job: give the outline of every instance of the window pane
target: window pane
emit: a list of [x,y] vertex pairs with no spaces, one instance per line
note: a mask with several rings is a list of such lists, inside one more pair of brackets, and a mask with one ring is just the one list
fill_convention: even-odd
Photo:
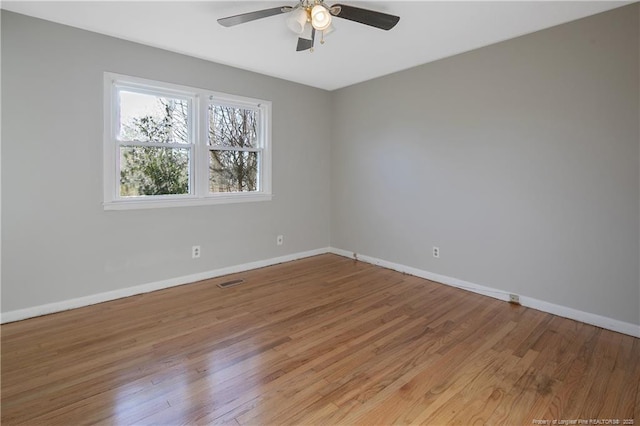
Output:
[[210,152],[210,159],[209,166],[210,172],[209,183],[210,193],[223,192],[240,192],[257,191],[258,182],[257,178],[258,172],[258,152],[236,151],[219,151],[215,150]]
[[209,105],[209,144],[215,146],[234,147],[257,148],[257,129],[258,111],[250,109],[217,105]]
[[128,197],[158,195],[183,194],[190,194],[189,181],[189,173],[190,149],[155,147],[120,147],[120,154],[121,167],[120,176],[120,197]]
[[126,91],[122,90],[119,94],[120,110],[119,140],[130,141],[189,143],[189,129],[188,125],[189,101],[184,99],[178,99]]

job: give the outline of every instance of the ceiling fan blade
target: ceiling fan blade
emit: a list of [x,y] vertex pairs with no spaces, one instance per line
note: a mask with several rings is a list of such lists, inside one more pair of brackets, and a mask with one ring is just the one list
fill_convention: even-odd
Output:
[[218,19],[217,21],[221,26],[229,27],[248,22],[259,19],[284,13],[290,12],[293,8],[289,6],[282,6],[279,7],[261,10],[227,17]]
[[337,17],[349,20],[381,29],[386,30],[390,30],[397,24],[400,19],[400,17],[376,11],[340,4],[332,5],[332,8],[339,7],[340,10],[334,15]]
[[298,42],[297,46],[296,51],[302,51],[312,49],[314,45],[315,39],[315,35],[316,31],[314,27],[311,32],[311,39],[302,38],[298,38]]

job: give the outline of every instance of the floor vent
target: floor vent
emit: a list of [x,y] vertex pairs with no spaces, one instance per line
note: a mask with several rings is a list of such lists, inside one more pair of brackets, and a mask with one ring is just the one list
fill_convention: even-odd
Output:
[[218,287],[222,288],[226,288],[238,285],[244,282],[244,279],[238,279],[234,280],[228,281],[221,283],[217,284]]

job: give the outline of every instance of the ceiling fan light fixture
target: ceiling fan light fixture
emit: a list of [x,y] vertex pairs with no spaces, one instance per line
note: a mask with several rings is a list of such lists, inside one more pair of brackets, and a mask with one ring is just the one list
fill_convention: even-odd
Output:
[[302,34],[308,19],[307,12],[304,8],[298,8],[292,12],[287,20],[287,25],[294,33],[298,34]]
[[290,14],[286,20],[287,26],[295,33],[299,35],[296,51],[313,51],[314,43],[319,32],[320,44],[324,43],[324,37],[333,32],[332,18],[335,17],[388,31],[396,26],[401,17],[372,10],[341,4],[327,5],[324,0],[298,0],[297,5],[276,7],[220,18],[216,21],[222,26],[229,27],[280,14]]
[[322,31],[328,28],[331,24],[332,19],[331,15],[329,11],[326,7],[321,4],[316,4],[311,11],[311,22],[313,27],[317,30]]

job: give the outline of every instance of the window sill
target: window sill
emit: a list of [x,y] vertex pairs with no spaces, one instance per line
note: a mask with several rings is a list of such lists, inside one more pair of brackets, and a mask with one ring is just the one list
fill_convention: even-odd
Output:
[[257,193],[247,194],[241,194],[236,193],[232,194],[217,195],[204,198],[180,198],[132,200],[122,200],[107,202],[103,203],[104,210],[125,210],[146,209],[176,207],[186,207],[210,205],[229,204],[251,202],[269,201],[273,198],[272,194]]

